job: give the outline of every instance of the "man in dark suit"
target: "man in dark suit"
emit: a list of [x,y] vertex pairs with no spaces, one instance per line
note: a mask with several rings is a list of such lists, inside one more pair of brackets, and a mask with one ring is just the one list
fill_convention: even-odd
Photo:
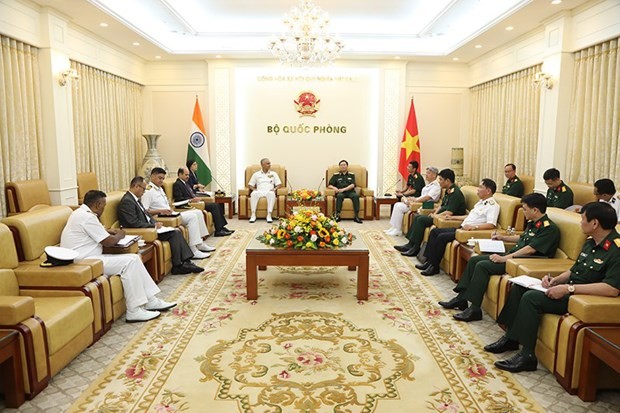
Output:
[[[201,198],[197,198],[195,193],[189,183],[189,170],[185,167],[178,168],[178,177],[176,181],[173,185],[173,198],[175,202],[187,200],[194,202],[199,202]],[[227,222],[221,210],[217,204],[211,203],[205,203],[205,211],[211,212],[215,228],[214,236],[227,236],[235,232],[226,228]]]
[[[156,222],[141,204],[140,199],[144,192],[147,185],[143,177],[137,176],[132,179],[129,190],[122,198],[118,207],[117,214],[121,226],[129,228],[155,228],[159,229],[163,226],[161,222]],[[163,241],[168,241],[171,249],[173,267],[171,271],[174,274],[200,273],[204,269],[195,265],[191,261],[194,255],[181,233],[177,229],[166,232],[158,233],[158,238]]]

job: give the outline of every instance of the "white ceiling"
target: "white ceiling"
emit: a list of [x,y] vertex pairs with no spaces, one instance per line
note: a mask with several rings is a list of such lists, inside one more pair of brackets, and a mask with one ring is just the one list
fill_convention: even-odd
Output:
[[[566,0],[554,6],[549,0],[314,0],[315,4],[330,14],[331,24],[330,31],[338,35],[344,43],[343,58],[389,58],[443,60],[467,62],[532,30],[542,27],[544,21],[556,15],[576,8],[589,0]],[[157,55],[163,60],[171,60],[221,57],[226,58],[267,58],[271,56],[267,48],[270,39],[283,31],[282,17],[291,7],[299,4],[299,0],[35,0],[39,5],[53,8],[65,15],[76,25],[146,60],[156,60]],[[510,32],[505,29],[509,26],[515,27]],[[108,27],[101,27],[99,23],[107,23]]]

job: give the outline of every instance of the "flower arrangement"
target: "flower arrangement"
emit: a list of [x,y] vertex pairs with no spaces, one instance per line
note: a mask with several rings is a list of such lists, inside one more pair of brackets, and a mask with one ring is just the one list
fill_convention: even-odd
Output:
[[308,201],[315,200],[321,196],[321,193],[316,190],[302,189],[300,190],[296,190],[291,193],[291,197],[293,200],[300,201]]
[[280,219],[279,223],[274,225],[257,238],[261,242],[278,248],[311,249],[315,250],[328,248],[331,249],[345,247],[351,243],[355,238],[352,233],[348,233],[342,228],[338,224],[334,219],[327,217],[322,213],[317,213],[314,209],[308,208],[301,208],[294,213]]

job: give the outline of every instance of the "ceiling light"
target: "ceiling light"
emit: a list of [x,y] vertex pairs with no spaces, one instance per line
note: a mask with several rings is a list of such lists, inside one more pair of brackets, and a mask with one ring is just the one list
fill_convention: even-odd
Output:
[[98,25],[101,27],[108,27],[108,24],[104,22],[103,22]]
[[156,59],[161,59],[161,56],[160,55],[156,55],[155,58]]
[[562,2],[562,0],[552,0],[551,3],[553,5],[561,4]]
[[291,8],[289,13],[285,14],[283,22],[288,31],[271,41],[269,48],[274,56],[278,57],[281,63],[286,63],[291,65],[308,66],[331,63],[340,56],[343,45],[339,39],[331,35],[328,30],[329,24],[329,18],[326,12],[314,5],[312,0],[300,0],[300,6]]
[[133,42],[132,44],[135,46],[139,46],[141,44],[138,42]]
[[475,48],[479,49],[483,47],[482,45],[478,44],[474,46]]
[[510,31],[511,31],[515,28],[513,26],[509,26],[505,28],[505,30]]
[[459,58],[457,57],[453,57],[452,60],[455,61],[459,61]]

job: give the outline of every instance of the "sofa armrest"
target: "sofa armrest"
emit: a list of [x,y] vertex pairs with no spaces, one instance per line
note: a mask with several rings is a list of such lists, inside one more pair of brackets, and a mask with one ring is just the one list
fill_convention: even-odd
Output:
[[[205,208],[205,204],[203,200],[196,202],[190,202],[188,205],[195,209],[204,210]],[[182,210],[184,209],[178,209],[175,211],[180,212],[184,211]]]
[[41,267],[37,264],[23,263],[13,270],[20,288],[40,288],[44,289],[48,288],[69,287],[82,287],[97,277],[93,272],[90,265],[71,264],[66,266],[46,267]]
[[373,190],[366,188],[362,188],[361,191],[361,195],[364,196],[369,196],[373,197],[374,195],[374,190]]
[[250,190],[248,188],[238,189],[238,196],[249,196],[250,194]]
[[9,326],[16,325],[31,317],[34,317],[35,312],[34,298],[27,296],[0,296],[0,325]]
[[289,191],[288,188],[284,187],[277,189],[276,194],[278,196],[287,196]]
[[506,273],[511,276],[528,275],[536,277],[540,274],[544,275],[548,274],[559,274],[567,270],[573,265],[574,261],[566,259],[531,258],[514,258],[508,260],[506,263]]
[[180,216],[172,217],[161,217],[157,216],[159,217],[155,217],[156,222],[162,222],[163,226],[176,227],[182,225],[182,220]]
[[461,226],[462,222],[463,221],[452,220],[448,220],[442,217],[437,217],[436,215],[433,220],[433,224],[438,228],[457,228]]
[[593,323],[616,324],[620,324],[620,297],[607,297],[577,294],[570,297],[568,307],[568,312],[584,322],[589,324]]
[[455,235],[455,239],[460,243],[467,243],[470,238],[481,239],[490,239],[492,235],[495,230],[476,230],[466,231],[458,228]]
[[145,242],[153,242],[158,239],[158,235],[155,228],[123,228],[127,235],[140,235]]
[[326,188],[324,192],[325,192],[325,196],[335,196],[335,190],[328,188]]

